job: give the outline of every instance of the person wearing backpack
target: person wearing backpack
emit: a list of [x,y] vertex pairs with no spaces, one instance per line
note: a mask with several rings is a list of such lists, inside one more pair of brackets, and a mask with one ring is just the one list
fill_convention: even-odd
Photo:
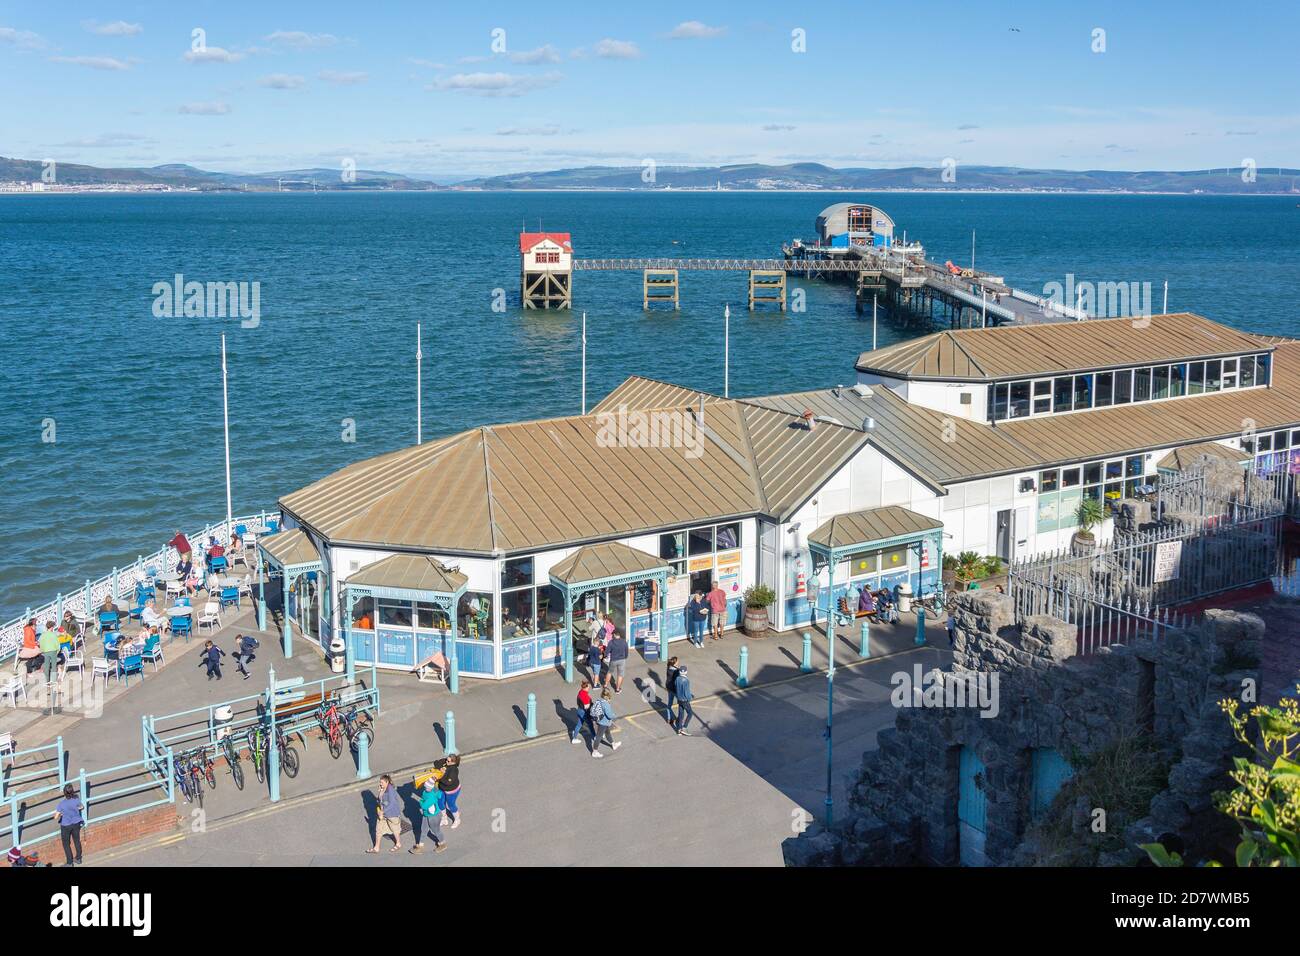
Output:
[[419,799],[420,811],[415,834],[415,843],[409,851],[411,854],[422,852],[424,847],[422,838],[425,829],[433,840],[435,852],[442,852],[447,847],[441,833],[442,815],[446,805],[445,796],[439,786],[439,781],[431,778],[425,782],[424,787]]
[[612,737],[612,727],[616,718],[612,703],[612,694],[608,687],[602,690],[600,698],[594,701],[590,709],[596,724],[600,730],[599,736],[594,734],[591,753],[593,757],[600,758],[604,755],[599,752],[598,748],[602,740],[610,745],[611,750],[616,750],[621,746],[621,742],[615,742]]
[[668,658],[666,670],[665,687],[667,694],[666,719],[670,725],[674,725],[674,718],[673,707],[676,700],[676,687],[679,670],[677,656]]
[[676,675],[675,690],[678,703],[678,711],[676,723],[676,733],[681,736],[692,736],[686,729],[691,719],[695,717],[691,703],[693,696],[687,667],[684,663],[678,670]]
[[576,700],[576,720],[570,735],[571,743],[577,744],[580,740],[583,726],[591,724],[591,735],[594,739],[596,735],[595,725],[591,723],[590,716],[592,701],[590,691],[591,683],[583,678]]
[[606,655],[606,651],[601,639],[601,632],[599,628],[593,625],[591,632],[592,636],[588,649],[587,660],[592,685],[605,686],[602,677],[602,671]]
[[255,659],[254,652],[259,645],[256,639],[250,636],[237,635],[234,646],[234,651],[232,658],[236,663],[238,672],[242,674],[246,681],[251,675],[245,666]]

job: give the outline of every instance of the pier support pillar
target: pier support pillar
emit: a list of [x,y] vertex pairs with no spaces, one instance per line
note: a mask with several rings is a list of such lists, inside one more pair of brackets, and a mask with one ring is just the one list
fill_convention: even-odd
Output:
[[763,304],[778,305],[783,313],[786,309],[786,274],[784,270],[750,270],[749,275],[748,304],[750,311],[754,311],[756,305]]
[[680,310],[679,287],[679,274],[677,269],[645,269],[643,273],[643,309],[648,309],[652,303],[671,303],[675,311]]

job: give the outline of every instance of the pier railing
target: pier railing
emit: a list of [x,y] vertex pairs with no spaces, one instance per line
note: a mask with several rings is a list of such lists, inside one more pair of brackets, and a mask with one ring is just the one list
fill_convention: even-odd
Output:
[[[0,626],[0,664],[10,660],[21,646],[23,626],[28,619],[36,617],[38,632],[46,620],[61,621],[64,612],[70,610],[75,614],[93,617],[93,611],[107,595],[116,601],[125,596],[133,597],[136,583],[148,577],[169,572],[178,564],[177,550],[167,545],[147,556],[140,555],[134,563],[123,568],[115,568],[108,574],[96,580],[87,580],[83,586],[59,594],[47,604],[28,609],[23,615]],[[229,544],[229,528],[223,519],[187,536],[198,554],[213,536],[224,546]],[[230,527],[242,525],[255,534],[268,533],[270,521],[278,523],[278,514],[263,511],[258,514],[234,517]]]

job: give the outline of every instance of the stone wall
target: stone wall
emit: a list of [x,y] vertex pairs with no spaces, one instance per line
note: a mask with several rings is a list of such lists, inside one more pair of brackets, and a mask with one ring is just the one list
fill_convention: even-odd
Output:
[[[986,804],[984,855],[990,865],[1027,862],[1033,854],[1022,844],[1030,822],[1031,761],[1034,748],[1052,748],[1072,764],[1142,735],[1151,740],[1170,769],[1167,788],[1152,801],[1146,816],[1111,815],[1106,824],[1111,837],[1101,863],[1136,863],[1141,854],[1133,845],[1206,823],[1212,790],[1225,788],[1234,742],[1217,700],[1240,694],[1243,678],[1258,679],[1257,670],[1236,671],[1235,662],[1257,659],[1264,625],[1256,616],[1210,610],[1199,627],[1130,646],[1117,643],[1086,657],[1077,657],[1075,627],[1045,616],[1016,625],[1011,599],[983,590],[962,595],[957,613],[953,665],[946,678],[980,675],[997,678],[997,714],[990,717],[974,706],[900,706],[894,727],[881,732],[850,787],[850,815],[832,832],[811,831],[786,843],[786,859],[792,865],[952,865],[958,862],[958,762],[961,747],[970,747],[983,763],[982,787]],[[1070,826],[1086,833],[1093,808],[1053,806],[1051,813],[1071,815]]]

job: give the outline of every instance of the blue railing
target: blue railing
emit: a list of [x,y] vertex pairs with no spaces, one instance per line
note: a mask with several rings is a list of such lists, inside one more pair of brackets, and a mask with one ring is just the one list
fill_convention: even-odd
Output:
[[[57,777],[57,786],[62,787],[66,782],[66,752],[63,745],[63,738],[59,735],[53,744],[18,751],[0,760],[0,799],[9,799],[15,795],[22,799],[27,794],[13,791],[22,784],[52,776]],[[18,772],[19,758],[30,758],[27,762],[27,767],[22,773]],[[4,773],[4,760],[9,762],[9,774]],[[47,783],[35,789],[56,785]]]

